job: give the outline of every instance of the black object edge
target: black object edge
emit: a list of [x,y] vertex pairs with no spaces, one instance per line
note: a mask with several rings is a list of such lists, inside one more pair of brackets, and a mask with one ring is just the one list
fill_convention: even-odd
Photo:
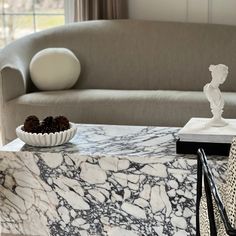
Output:
[[202,148],[205,151],[206,155],[213,155],[228,156],[230,151],[231,144],[229,143],[215,143],[197,142],[191,142],[181,141],[178,139],[177,138],[176,145],[176,153],[179,154],[196,154],[198,150]]
[[197,186],[197,191],[196,212],[196,236],[200,236],[200,227],[199,223],[200,221],[199,219],[200,201],[202,194],[202,180],[203,180],[202,176],[204,176],[204,182],[207,200],[208,206],[209,221],[210,225],[211,232],[211,236],[217,236],[217,231],[216,226],[214,220],[214,211],[212,205],[212,195],[214,199],[218,210],[219,210],[220,216],[222,220],[227,234],[231,236],[236,236],[236,229],[231,226],[229,219],[222,200],[219,193],[211,171],[208,165],[206,156],[203,149],[199,149],[197,153],[198,153],[198,159]]

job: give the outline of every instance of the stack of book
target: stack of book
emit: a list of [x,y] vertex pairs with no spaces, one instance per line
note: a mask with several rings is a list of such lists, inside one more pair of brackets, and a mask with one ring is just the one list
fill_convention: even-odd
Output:
[[221,155],[228,156],[229,154],[231,143],[234,136],[236,136],[236,119],[226,119],[228,125],[221,127],[211,127],[207,125],[210,119],[204,118],[193,118],[178,132],[178,139],[176,143],[176,152],[179,154],[196,154],[198,149],[203,148],[206,154],[211,155]]

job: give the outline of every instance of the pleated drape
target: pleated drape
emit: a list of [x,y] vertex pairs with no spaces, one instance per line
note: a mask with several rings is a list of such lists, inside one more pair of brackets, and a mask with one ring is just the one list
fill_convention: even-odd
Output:
[[128,8],[127,4],[127,0],[75,0],[75,15],[74,13],[75,18],[74,21],[98,20],[101,19],[126,19],[127,17]]

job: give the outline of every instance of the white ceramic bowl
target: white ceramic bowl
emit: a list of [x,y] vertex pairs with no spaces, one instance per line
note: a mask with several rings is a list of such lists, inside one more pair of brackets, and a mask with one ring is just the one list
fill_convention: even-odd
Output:
[[43,147],[57,146],[66,143],[74,137],[76,133],[77,129],[77,128],[76,124],[70,122],[70,128],[67,130],[54,133],[44,134],[38,133],[40,134],[26,132],[22,130],[23,125],[17,127],[16,129],[16,133],[19,139],[20,139],[27,144],[32,146]]

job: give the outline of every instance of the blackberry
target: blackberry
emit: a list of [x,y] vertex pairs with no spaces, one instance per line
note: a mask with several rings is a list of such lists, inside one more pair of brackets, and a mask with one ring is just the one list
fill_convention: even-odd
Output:
[[57,132],[57,129],[54,127],[47,126],[43,125],[41,125],[40,129],[40,133],[44,134],[45,133],[50,134],[48,133],[53,133]]
[[36,132],[37,128],[40,124],[38,117],[37,117],[33,115],[32,115],[30,116],[29,116],[25,119],[24,124],[24,131],[32,133],[35,133]]
[[43,121],[42,124],[43,125],[47,127],[49,127],[53,126],[54,120],[55,119],[51,116],[46,117]]
[[49,116],[45,118],[42,123],[41,128],[41,133],[54,133],[58,131],[58,125],[57,123],[52,116]]
[[70,128],[69,120],[64,116],[56,116],[58,117],[54,117],[56,118],[54,119],[58,127],[58,131],[62,131],[66,130]]

